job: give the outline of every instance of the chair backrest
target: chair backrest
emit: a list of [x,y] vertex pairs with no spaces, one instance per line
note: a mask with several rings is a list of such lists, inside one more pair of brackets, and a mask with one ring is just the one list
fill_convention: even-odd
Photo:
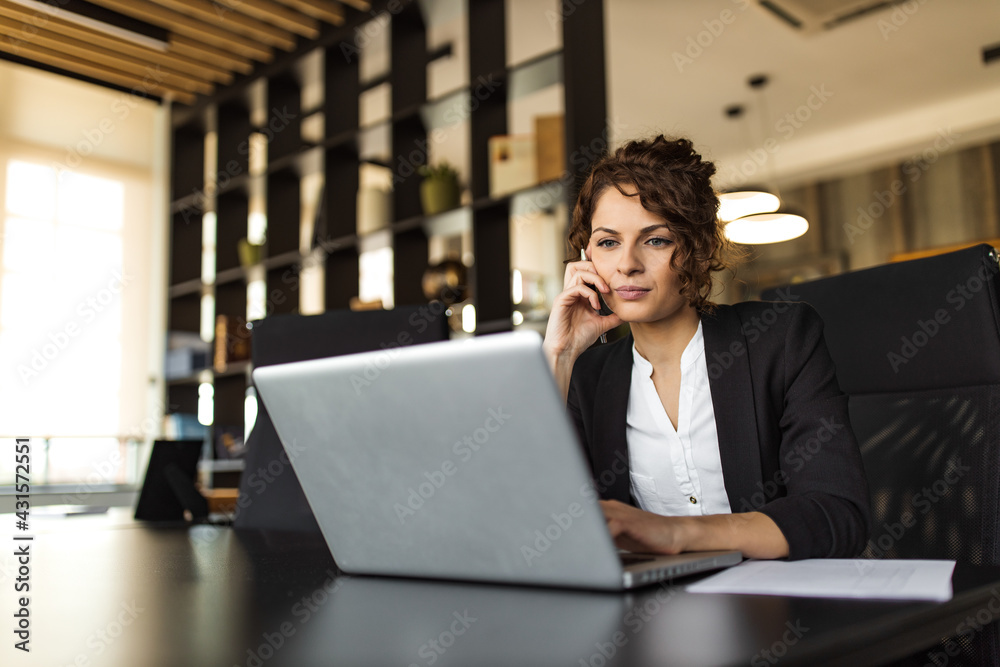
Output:
[[899,392],[1000,383],[1000,310],[998,306],[997,255],[991,246],[982,245],[942,255],[866,269],[766,291],[763,300],[808,301],[824,318],[827,344],[836,363],[840,385],[847,394]]
[[764,299],[780,298],[809,302],[824,318],[826,342],[836,365],[841,388],[850,395],[850,418],[861,447],[872,496],[873,530],[868,549],[869,556],[958,558],[978,563],[1000,564],[998,544],[998,502],[1000,435],[997,412],[1000,376],[1000,283],[996,251],[985,244],[952,253],[862,270],[764,292]]
[[[447,318],[439,304],[399,307],[389,311],[331,311],[317,315],[277,315],[253,323],[252,363],[256,367],[383,349],[389,354],[392,347],[439,341],[448,338]],[[242,475],[234,527],[318,532],[319,528],[311,511],[263,403],[258,401],[258,416],[247,441],[246,465]]]
[[[1000,566],[1000,298],[997,252],[986,244],[948,254],[862,270],[764,292],[764,300],[808,301],[824,319],[826,341],[836,366],[841,387],[849,396],[850,419],[860,446],[871,494],[872,531],[864,556],[878,558],[942,558]],[[994,624],[979,637],[957,639],[965,656],[994,665],[1000,651],[1000,637]]]

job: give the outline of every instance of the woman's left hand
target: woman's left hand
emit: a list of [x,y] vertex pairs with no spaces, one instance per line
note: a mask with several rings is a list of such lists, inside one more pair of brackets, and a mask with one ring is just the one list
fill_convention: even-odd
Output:
[[646,553],[677,554],[685,549],[683,537],[684,521],[685,517],[667,517],[648,512],[615,500],[602,500],[600,503],[607,522],[608,528],[617,547],[635,552]]

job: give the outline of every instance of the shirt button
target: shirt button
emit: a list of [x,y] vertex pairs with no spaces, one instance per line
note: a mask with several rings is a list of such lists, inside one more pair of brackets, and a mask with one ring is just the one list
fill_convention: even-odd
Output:
[[697,504],[698,501],[697,500],[695,496],[690,496],[689,499],[690,503],[693,504]]

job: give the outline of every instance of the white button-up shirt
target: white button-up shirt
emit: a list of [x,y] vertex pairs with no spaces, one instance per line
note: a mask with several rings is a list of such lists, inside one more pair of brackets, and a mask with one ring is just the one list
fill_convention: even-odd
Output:
[[641,509],[663,515],[702,515],[732,513],[725,488],[701,322],[681,356],[681,376],[676,430],[668,417],[652,379],[653,365],[640,355],[633,344],[633,368],[627,413],[626,435],[630,459],[631,491]]

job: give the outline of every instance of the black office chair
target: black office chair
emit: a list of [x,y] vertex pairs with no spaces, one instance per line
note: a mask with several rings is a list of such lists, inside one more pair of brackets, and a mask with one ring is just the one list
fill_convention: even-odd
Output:
[[[835,363],[841,388],[850,395],[850,418],[859,442],[871,492],[873,529],[864,556],[875,558],[934,558],[963,560],[976,564],[1000,565],[1000,307],[997,251],[986,244],[943,255],[867,269],[765,292],[764,300],[787,297],[812,304],[825,320],[825,338]],[[980,632],[963,633],[933,651],[946,656],[949,664],[1000,665],[1000,635],[994,622]],[[930,652],[922,652],[905,664],[931,664]],[[956,643],[962,652],[958,657],[944,653],[946,646],[954,653]]]
[[[449,330],[443,309],[436,306],[406,306],[387,311],[358,312],[339,310],[311,316],[295,315],[277,315],[253,323],[252,363],[256,367],[369,351],[387,347],[433,342],[447,339]],[[319,528],[304,495],[297,477],[286,457],[265,406],[259,401],[256,422],[248,438],[245,469],[241,478],[237,511],[234,521],[234,528],[319,532]]]

